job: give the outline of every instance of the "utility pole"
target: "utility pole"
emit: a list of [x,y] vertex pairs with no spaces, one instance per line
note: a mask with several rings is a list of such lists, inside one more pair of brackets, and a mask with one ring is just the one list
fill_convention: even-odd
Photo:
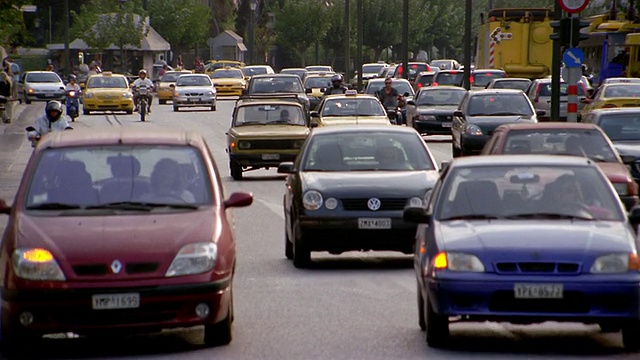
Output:
[[409,58],[408,54],[409,50],[408,42],[409,22],[409,0],[403,0],[403,9],[402,32],[402,67],[403,71],[401,76],[405,79],[409,79],[409,71],[408,66]]
[[[551,95],[551,108],[550,121],[558,121],[560,116],[560,105],[559,101],[560,97],[560,76],[562,57],[562,41],[553,41],[552,56],[552,64]],[[559,1],[556,1],[554,9],[554,20],[559,22],[562,18],[562,9]],[[556,30],[561,32],[562,28],[557,28]]]
[[472,0],[466,0],[465,9],[465,19],[464,42],[464,64],[463,85],[465,89],[469,90],[471,85],[470,83],[471,71],[471,33],[472,11]]
[[344,63],[345,69],[345,79],[350,79],[350,0],[345,0],[344,17],[344,57],[345,65]]
[[357,80],[357,90],[360,91],[362,90],[363,77],[362,70],[362,66],[363,58],[362,54],[363,44],[363,0],[357,0],[357,18],[358,22],[357,27],[357,51],[356,58]]
[[64,52],[64,67],[63,65],[65,79],[70,73],[70,60],[69,29],[70,25],[69,16],[70,9],[69,8],[69,0],[64,0],[64,19],[65,23],[64,32],[64,43],[65,47]]

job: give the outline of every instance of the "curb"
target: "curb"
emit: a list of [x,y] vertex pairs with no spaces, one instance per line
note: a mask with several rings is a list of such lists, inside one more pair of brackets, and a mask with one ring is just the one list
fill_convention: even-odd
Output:
[[14,105],[12,116],[12,122],[4,125],[6,125],[2,131],[3,134],[7,134],[11,133],[15,131],[16,127],[21,128],[26,121],[22,119],[22,115],[28,105],[20,104],[19,103]]

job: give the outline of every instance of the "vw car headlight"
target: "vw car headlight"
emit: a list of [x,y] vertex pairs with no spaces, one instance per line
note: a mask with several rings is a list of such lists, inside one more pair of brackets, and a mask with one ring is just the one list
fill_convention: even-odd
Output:
[[310,190],[306,192],[305,192],[302,199],[304,208],[308,210],[316,210],[320,208],[322,206],[323,202],[323,198],[320,192],[314,190]]
[[419,115],[418,118],[418,120],[427,121],[432,121],[436,120],[436,117],[433,115]]
[[613,186],[616,191],[618,195],[623,196],[628,194],[628,183],[613,183]]
[[632,270],[639,270],[640,265],[636,254],[618,253],[620,254],[609,254],[598,257],[594,262],[590,270],[593,273],[623,273]]
[[23,279],[49,281],[66,281],[65,277],[62,271],[51,252],[45,249],[39,248],[26,248],[14,250],[12,261],[14,270],[17,276]]
[[423,205],[423,201],[421,198],[417,197],[413,197],[409,199],[408,204],[410,206],[414,207],[418,207]]
[[479,126],[472,124],[468,124],[465,130],[466,133],[470,135],[474,135],[478,136],[483,134],[481,129]]
[[451,271],[462,272],[484,272],[485,268],[483,264],[477,256],[465,253],[449,252],[441,252],[435,256],[432,263],[436,270],[442,270],[447,269]]
[[214,267],[217,257],[217,247],[216,243],[206,242],[204,243],[194,243],[183,246],[174,259],[166,273],[165,277],[171,277],[198,274],[209,271]]

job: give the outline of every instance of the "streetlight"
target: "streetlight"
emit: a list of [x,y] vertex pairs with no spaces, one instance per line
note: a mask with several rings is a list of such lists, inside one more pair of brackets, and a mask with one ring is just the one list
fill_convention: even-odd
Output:
[[249,63],[252,64],[254,63],[254,13],[257,7],[257,0],[251,0],[249,6],[250,4],[250,19],[249,42],[249,52],[250,50],[249,59]]

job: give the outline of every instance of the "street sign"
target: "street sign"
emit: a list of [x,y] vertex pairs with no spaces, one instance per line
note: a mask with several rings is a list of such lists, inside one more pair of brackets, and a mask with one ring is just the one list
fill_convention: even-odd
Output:
[[563,56],[563,60],[565,64],[568,68],[576,68],[581,67],[585,59],[585,54],[581,49],[577,48],[570,48],[565,51]]
[[588,0],[558,0],[560,5],[566,12],[571,13],[578,13],[585,9],[587,6],[589,2]]

